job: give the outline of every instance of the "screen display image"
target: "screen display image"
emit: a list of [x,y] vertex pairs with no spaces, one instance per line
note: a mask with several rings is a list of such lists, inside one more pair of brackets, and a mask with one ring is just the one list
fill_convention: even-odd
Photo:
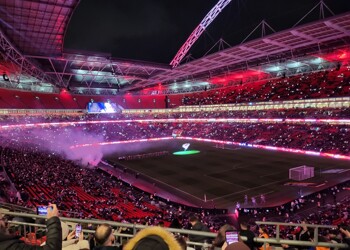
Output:
[[82,228],[81,224],[77,224],[75,228],[75,237],[78,238],[79,238],[80,234],[82,230]]
[[233,243],[238,242],[238,232],[236,231],[226,231],[226,241],[228,245]]
[[87,108],[88,113],[113,113],[120,112],[121,108],[116,103],[112,103],[106,102],[107,103],[99,102],[89,102]]

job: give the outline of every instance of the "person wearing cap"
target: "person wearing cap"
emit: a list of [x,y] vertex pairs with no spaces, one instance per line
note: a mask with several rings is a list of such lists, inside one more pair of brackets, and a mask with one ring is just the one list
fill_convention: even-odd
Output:
[[133,238],[124,246],[123,250],[182,250],[180,245],[172,234],[163,228],[159,227],[149,227],[142,230],[136,234],[134,238]]

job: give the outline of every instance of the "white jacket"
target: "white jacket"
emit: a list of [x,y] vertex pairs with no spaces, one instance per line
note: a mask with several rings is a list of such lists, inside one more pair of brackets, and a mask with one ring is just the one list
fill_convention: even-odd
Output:
[[74,239],[71,240],[63,241],[62,244],[62,250],[77,250],[86,249],[90,249],[89,244],[90,243],[86,240],[77,241],[75,244],[76,240]]

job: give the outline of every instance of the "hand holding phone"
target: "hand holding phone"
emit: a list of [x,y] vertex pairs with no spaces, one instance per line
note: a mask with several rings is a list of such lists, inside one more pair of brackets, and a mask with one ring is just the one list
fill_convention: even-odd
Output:
[[70,232],[67,237],[67,240],[70,240],[75,239],[75,230],[74,230]]
[[75,228],[75,238],[79,238],[82,230],[82,228],[81,224],[77,224]]
[[226,240],[227,244],[229,245],[233,243],[238,242],[238,231],[232,231],[230,230],[225,232]]

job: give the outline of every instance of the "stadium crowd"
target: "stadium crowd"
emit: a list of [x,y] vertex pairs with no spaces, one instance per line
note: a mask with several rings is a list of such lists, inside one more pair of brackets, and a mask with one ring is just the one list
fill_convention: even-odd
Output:
[[[65,139],[69,138],[70,146],[78,144],[104,142],[120,141],[166,137],[171,137],[173,130],[182,131],[181,135],[187,137],[203,138],[236,142],[244,144],[255,144],[314,151],[318,152],[349,155],[350,151],[349,143],[350,141],[349,125],[302,123],[266,122],[245,122],[241,123],[229,122],[216,122],[214,127],[212,122],[157,122],[147,123],[141,122],[86,124],[78,124],[68,127],[63,127],[53,126],[44,128],[14,129],[8,132],[4,137],[19,141],[23,143],[28,143],[35,142],[39,145],[45,147],[53,143],[53,147],[59,148],[60,143],[67,144]],[[90,138],[90,141],[81,138]]]
[[[58,205],[61,209],[64,216],[78,218],[94,218],[110,220],[122,222],[156,225],[160,222],[164,222],[168,226],[175,215],[178,215],[180,210],[182,217],[187,217],[189,213],[196,212],[205,214],[206,220],[213,230],[217,230],[222,220],[216,221],[216,215],[226,214],[226,210],[210,209],[204,212],[200,209],[192,208],[168,202],[154,194],[149,194],[142,191],[96,167],[90,168],[78,166],[75,162],[63,159],[55,154],[50,154],[39,152],[31,152],[26,148],[16,149],[4,148],[1,153],[2,157],[2,162],[6,169],[9,176],[20,193],[13,202],[25,207],[35,207],[38,205],[47,205],[48,202],[52,202]],[[27,165],[32,166],[29,171]]]
[[[182,136],[238,142],[242,144],[255,144],[338,154],[350,155],[350,139],[349,126],[329,123],[311,123],[307,122],[295,124],[284,122],[288,118],[332,118],[336,119],[349,118],[349,109],[325,109],[305,108],[256,111],[219,111],[188,113],[160,114],[115,114],[109,115],[81,114],[73,116],[61,115],[35,116],[1,116],[0,124],[10,125],[40,122],[67,122],[64,127],[59,125],[19,128],[2,128],[1,133],[1,172],[6,171],[11,183],[1,175],[0,182],[2,189],[0,195],[15,204],[31,208],[52,203],[47,222],[48,229],[45,249],[62,249],[62,239],[71,239],[64,225],[59,223],[57,206],[65,217],[102,219],[121,222],[142,224],[150,226],[163,226],[196,230],[218,232],[218,236],[213,242],[213,249],[225,247],[225,232],[229,229],[239,229],[242,236],[249,237],[242,249],[261,249],[262,245],[252,241],[252,237],[276,237],[276,227],[258,227],[253,221],[277,219],[284,222],[296,222],[329,225],[340,225],[340,229],[319,231],[320,241],[349,242],[350,235],[348,211],[350,207],[349,198],[333,204],[322,201],[326,198],[349,186],[349,182],[309,197],[300,198],[280,207],[265,209],[240,210],[242,218],[246,217],[248,222],[233,226],[222,226],[231,222],[225,211],[215,209],[209,210],[197,209],[169,202],[153,194],[146,193],[125,182],[120,178],[111,175],[98,168],[83,167],[71,160],[63,159],[60,155],[64,146],[71,151],[76,150],[73,145],[80,144],[166,137],[170,137],[173,131],[181,131]],[[221,91],[215,90],[189,95],[184,98],[184,105],[203,105],[233,103],[305,99],[327,97],[346,96],[350,90],[350,72],[347,68],[339,71],[325,71],[226,88]],[[72,124],[73,121],[84,121],[130,119],[159,119],[161,118],[282,118],[281,122],[217,122],[214,127],[212,122],[141,122]],[[84,224],[85,229],[95,229],[94,240],[87,248],[102,249],[115,241],[110,227],[105,225],[95,228]],[[312,241],[314,235],[306,226],[296,227],[280,227],[281,238]],[[4,246],[14,250],[21,242],[14,238],[5,236],[4,232],[7,228],[1,224],[0,249]],[[311,204],[316,204],[317,209],[309,214],[299,212]],[[139,244],[140,239],[148,236],[135,236],[130,244]],[[207,237],[198,238],[190,236],[188,240],[202,242],[206,241]],[[18,193],[5,194],[4,189],[13,190],[12,183]],[[79,238],[74,240],[74,245],[85,239]],[[166,235],[175,240],[174,235]],[[135,248],[126,246],[124,250]],[[164,243],[162,237],[159,241]]]
[[[63,222],[59,223],[57,206],[49,203],[46,223],[48,230],[46,234],[39,241],[31,242],[26,238],[21,239],[36,246],[26,247],[23,242],[16,237],[17,230],[5,225],[7,221],[14,218],[10,216],[4,217],[0,221],[1,225],[0,238],[0,249],[15,249],[20,246],[24,249],[42,249],[36,245],[46,245],[44,249],[164,249],[193,249],[185,246],[187,241],[204,243],[203,247],[194,245],[194,249],[236,249],[254,250],[271,249],[275,244],[267,243],[265,247],[262,242],[257,242],[254,238],[276,238],[278,234],[281,239],[311,242],[315,240],[314,227],[307,224],[332,225],[332,227],[326,228],[319,228],[317,236],[319,242],[338,243],[350,244],[350,232],[348,212],[350,207],[349,198],[345,199],[336,204],[328,204],[321,209],[317,210],[303,218],[293,220],[292,217],[286,217],[285,222],[296,223],[300,223],[300,226],[290,225],[280,226],[277,232],[276,226],[265,226],[263,222],[273,219],[260,212],[256,215],[264,216],[262,224],[257,225],[254,220],[259,218],[256,216],[248,222],[243,218],[240,218],[239,222],[232,224],[222,223],[220,228],[216,231],[217,235],[213,241],[212,237],[187,234],[183,235],[177,234],[171,234],[163,229],[164,225],[160,220],[156,227],[150,226],[140,231],[129,242],[122,237],[115,237],[114,232],[125,234],[132,234],[131,230],[124,227],[115,228],[115,232],[110,225],[106,224],[99,225],[83,224],[84,229],[96,230],[94,234],[84,234],[82,233],[75,238],[76,233],[73,227],[69,228],[67,224]],[[203,222],[199,217],[191,215],[185,219],[182,217],[174,218],[173,222],[168,226],[171,228],[187,228],[191,230],[205,232],[210,232],[207,222]],[[229,244],[226,235],[227,231],[239,232],[238,244],[234,243]],[[310,249],[310,247],[302,247],[291,244],[282,244],[282,247],[288,249]],[[318,194],[315,196],[308,197],[305,199],[323,199],[318,197],[324,194]],[[151,232],[152,235],[157,235],[157,240],[147,238]],[[325,191],[324,193],[335,191],[333,188]],[[289,213],[293,213],[291,205]],[[140,244],[139,248],[134,248],[134,246]],[[348,187],[349,182],[343,185]],[[164,246],[164,242],[169,246]],[[294,217],[297,218],[297,212]],[[317,247],[311,249],[320,249]],[[242,239],[241,236],[247,237]]]
[[310,108],[280,109],[268,110],[228,111],[224,111],[219,108],[213,108],[213,111],[187,112],[164,113],[148,112],[132,114],[125,113],[115,114],[90,114],[66,115],[50,114],[38,116],[32,116],[28,115],[24,116],[9,116],[11,115],[0,116],[0,125],[4,126],[9,125],[43,123],[51,123],[95,121],[105,121],[139,119],[175,119],[200,118],[204,119],[215,118],[268,118],[291,119],[345,119],[350,117],[350,108]]
[[220,91],[216,90],[201,92],[184,97],[183,103],[186,105],[205,105],[212,104],[235,103],[245,103],[263,101],[295,100],[302,99],[311,99],[329,97],[347,96],[350,90],[350,72],[349,68],[342,68],[341,70],[321,71],[307,74],[297,75],[285,78],[277,78],[273,80],[250,83],[245,84],[241,86],[235,86],[222,89]]
[[[1,151],[1,163],[4,168],[20,193],[11,201],[25,207],[33,207],[51,202],[56,204],[61,208],[63,216],[79,218],[94,218],[131,223],[150,225],[161,225],[184,228],[190,228],[194,226],[191,222],[191,216],[194,212],[201,217],[204,226],[214,232],[218,231],[223,224],[229,222],[228,218],[223,216],[217,216],[218,211],[194,210],[167,202],[154,195],[145,193],[118,179],[96,168],[86,168],[78,165],[72,161],[66,160],[52,152],[43,152],[31,144],[24,145],[14,140],[8,140],[8,147],[3,147]],[[284,218],[286,222],[301,221],[299,211],[308,203],[322,203],[322,210],[316,213],[308,214],[303,216],[311,223],[332,225],[349,223],[348,212],[350,205],[349,200],[344,200],[338,204],[329,205],[322,202],[322,197],[330,196],[348,186],[349,182],[341,186],[326,190],[319,195],[293,201],[289,204],[274,208],[269,208],[275,212],[256,209],[249,212],[242,210],[242,217],[246,214],[255,220],[267,220],[279,218]],[[297,239],[301,228],[284,227],[280,232],[282,237]],[[322,237],[339,239],[338,235],[333,231],[321,232]],[[252,221],[248,221],[251,229],[257,237],[259,228]],[[276,232],[274,228],[266,227],[268,235],[273,236]],[[96,125],[91,125],[88,129],[96,132]]]

